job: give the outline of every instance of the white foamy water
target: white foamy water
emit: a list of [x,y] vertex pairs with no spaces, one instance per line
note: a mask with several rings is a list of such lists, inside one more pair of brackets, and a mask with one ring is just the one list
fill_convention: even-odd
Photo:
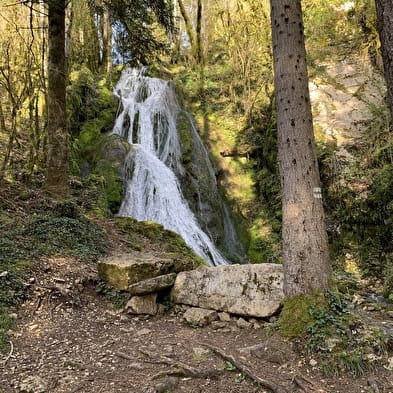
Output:
[[143,69],[128,69],[123,72],[114,92],[121,100],[123,108],[116,121],[113,132],[124,137],[132,146],[124,166],[124,174],[126,181],[126,191],[119,212],[120,216],[132,217],[141,221],[153,221],[161,224],[166,228],[179,234],[193,251],[212,265],[219,265],[228,263],[217,249],[209,236],[202,230],[181,191],[180,185],[175,173],[184,174],[184,169],[181,163],[181,154],[180,143],[176,127],[176,122],[180,109],[172,86],[169,82],[155,78],[145,77]]

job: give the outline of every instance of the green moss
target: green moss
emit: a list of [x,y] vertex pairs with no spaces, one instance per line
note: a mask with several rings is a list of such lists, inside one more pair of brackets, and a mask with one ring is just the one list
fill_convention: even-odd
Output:
[[117,212],[120,206],[122,200],[123,186],[123,180],[121,176],[120,172],[118,168],[113,166],[110,162],[105,160],[101,160],[96,166],[93,172],[102,179],[101,185],[106,197],[109,210],[113,213]]
[[191,162],[192,156],[192,139],[191,126],[190,121],[186,114],[182,111],[179,115],[177,121],[177,125],[176,123],[178,134],[180,139],[180,143],[182,155],[182,160],[185,165]]
[[310,312],[313,308],[322,307],[326,304],[323,294],[319,293],[314,293],[316,294],[308,296],[304,295],[298,295],[285,299],[283,308],[280,317],[280,329],[283,336],[289,338],[304,337],[307,333],[307,328],[314,319]]
[[115,221],[117,225],[128,237],[130,241],[132,249],[145,248],[151,248],[151,244],[152,240],[156,244],[157,250],[162,252],[161,257],[172,259],[176,265],[178,263],[189,267],[190,269],[201,265],[206,265],[205,261],[194,253],[186,244],[180,235],[172,231],[164,229],[162,225],[154,222],[138,221],[132,218],[124,217],[117,217]]

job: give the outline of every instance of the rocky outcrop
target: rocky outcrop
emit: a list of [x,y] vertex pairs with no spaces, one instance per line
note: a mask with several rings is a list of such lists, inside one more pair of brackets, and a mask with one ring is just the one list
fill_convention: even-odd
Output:
[[98,272],[101,279],[111,286],[120,290],[128,290],[130,285],[150,279],[154,277],[161,276],[172,273],[176,273],[192,269],[195,266],[187,259],[172,258],[165,254],[158,255],[154,254],[138,253],[136,252],[132,254],[124,254],[119,256],[115,256],[107,258],[98,263]]
[[179,273],[171,293],[171,297],[174,302],[209,309],[224,311],[245,316],[266,317],[275,313],[281,305],[284,297],[283,292],[283,274],[281,265],[273,264],[249,264],[245,265],[229,265],[214,267],[201,267],[192,271]]

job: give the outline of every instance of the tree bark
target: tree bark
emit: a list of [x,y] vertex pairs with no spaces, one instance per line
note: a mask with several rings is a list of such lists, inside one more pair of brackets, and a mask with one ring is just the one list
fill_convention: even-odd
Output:
[[191,21],[182,0],[178,0],[179,8],[184,21],[186,31],[189,41],[192,54],[196,62],[198,63],[198,55],[196,39],[193,29]]
[[202,38],[202,0],[198,0],[197,7],[197,12],[196,33],[196,56],[197,64],[203,65],[204,61],[203,51]]
[[102,53],[102,63],[105,70],[108,74],[111,72],[112,66],[112,27],[110,17],[109,10],[105,9],[102,16],[102,46],[103,44]]
[[49,26],[48,35],[48,43],[49,47],[48,60],[48,122],[47,161],[46,189],[53,197],[60,198],[64,198],[68,192],[68,159],[66,107],[66,70],[65,47],[65,18],[66,0],[48,0],[48,22]]
[[303,29],[301,0],[271,0],[271,16],[274,64],[274,79],[277,111],[279,163],[282,191],[283,222],[282,227],[282,242],[284,277],[284,292],[287,297],[299,294],[310,294],[316,290],[324,290],[329,287],[330,271],[330,264],[320,183],[313,128],[309,90]]
[[383,60],[384,73],[386,81],[388,93],[388,103],[392,120],[393,118],[393,0],[375,0],[376,5],[378,32],[380,37],[382,58]]

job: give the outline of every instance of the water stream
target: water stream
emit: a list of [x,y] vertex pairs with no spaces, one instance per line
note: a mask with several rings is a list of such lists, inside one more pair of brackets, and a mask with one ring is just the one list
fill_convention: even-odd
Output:
[[[176,126],[178,116],[181,110],[171,83],[160,79],[147,77],[144,69],[128,69],[123,71],[122,75],[115,89],[115,93],[121,101],[122,110],[116,121],[113,132],[122,136],[132,145],[124,166],[124,177],[126,181],[125,193],[118,215],[132,217],[141,221],[153,221],[162,224],[165,228],[180,234],[192,250],[212,265],[228,264],[227,260],[217,248],[209,234],[202,230],[200,225],[183,194],[178,177],[184,175],[185,169],[182,163],[180,142]],[[213,169],[211,165],[205,148],[195,129],[192,139],[198,138],[200,145],[205,152],[202,159],[209,161],[207,173],[211,187],[217,187]],[[236,243],[233,224],[225,223],[225,236],[229,238],[232,243]],[[223,220],[228,221],[229,214],[225,206],[225,216]]]

